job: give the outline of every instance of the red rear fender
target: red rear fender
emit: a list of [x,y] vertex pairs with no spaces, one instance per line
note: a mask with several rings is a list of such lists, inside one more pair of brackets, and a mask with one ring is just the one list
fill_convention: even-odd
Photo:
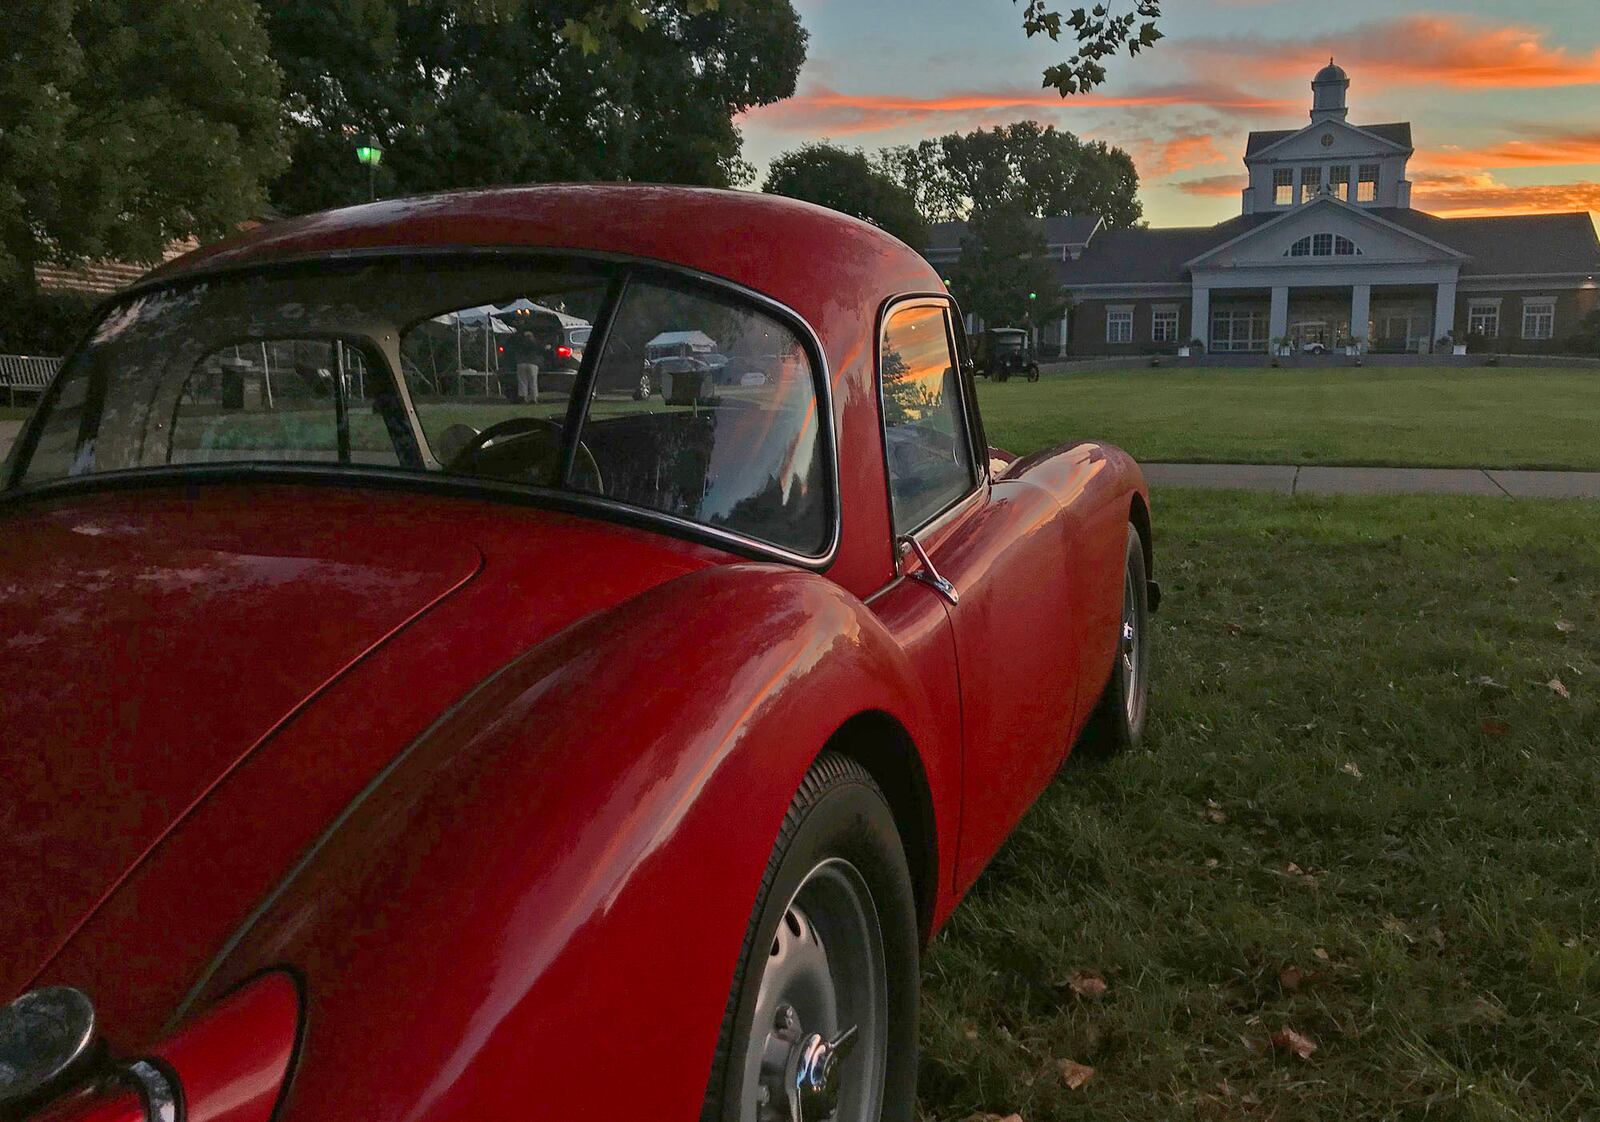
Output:
[[[932,718],[905,655],[867,610],[825,579],[778,566],[718,566],[681,577],[557,635],[480,687],[382,775],[271,904],[210,981],[217,987],[270,963],[292,963],[306,975],[306,1043],[282,1119],[505,1117],[525,1109],[532,1089],[549,1117],[580,1117],[592,1111],[619,1072],[651,1072],[627,1084],[628,1114],[661,1119],[696,1118],[739,947],[773,839],[801,776],[834,730],[865,709],[889,714],[919,740]],[[349,1072],[376,1064],[382,1078],[352,1081]]]

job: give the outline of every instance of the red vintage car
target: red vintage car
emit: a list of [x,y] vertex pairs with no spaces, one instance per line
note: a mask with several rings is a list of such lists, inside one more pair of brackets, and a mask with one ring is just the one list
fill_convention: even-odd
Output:
[[[764,195],[643,186],[563,186],[471,192],[385,202],[282,222],[173,262],[115,300],[65,365],[13,450],[0,499],[0,999],[0,1117],[209,1122],[627,1117],[656,1120],[909,1119],[913,1110],[920,952],[1085,731],[1112,747],[1137,741],[1145,718],[1152,539],[1146,487],[1129,456],[1092,442],[1016,459],[986,446],[956,308],[929,264],[875,227],[817,207]],[[593,325],[576,379],[519,360],[507,395],[490,309],[520,300]],[[701,332],[740,374],[706,395],[635,398],[651,339]]]

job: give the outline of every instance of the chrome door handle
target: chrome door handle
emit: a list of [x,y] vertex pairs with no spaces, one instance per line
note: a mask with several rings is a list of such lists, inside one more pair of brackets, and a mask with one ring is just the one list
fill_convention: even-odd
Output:
[[900,546],[907,547],[916,554],[921,566],[918,571],[911,574],[911,579],[916,579],[926,584],[948,600],[953,606],[959,602],[959,594],[954,585],[940,574],[923,548],[914,536],[908,534],[899,536],[897,541]]

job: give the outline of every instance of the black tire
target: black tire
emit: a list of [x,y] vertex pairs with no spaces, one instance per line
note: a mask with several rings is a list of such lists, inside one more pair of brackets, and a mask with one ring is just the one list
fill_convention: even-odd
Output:
[[1008,373],[1004,371],[999,371],[994,375],[994,380],[998,382],[1003,383],[1007,381],[1009,377]]
[[1038,382],[1040,375],[1040,369],[1036,366],[1029,367],[1028,376],[1028,380],[1031,382]]
[[[1097,754],[1111,754],[1136,746],[1142,739],[1148,709],[1149,685],[1150,639],[1147,572],[1141,540],[1135,527],[1130,523],[1127,532],[1123,589],[1124,606],[1119,623],[1117,648],[1109,681],[1085,729],[1080,747]],[[1131,669],[1127,650],[1125,628],[1131,622],[1134,629]]]
[[[917,1020],[920,980],[920,953],[914,894],[905,852],[889,805],[871,775],[852,758],[826,751],[811,766],[786,814],[763,877],[731,987],[709,1081],[701,1122],[738,1122],[744,1104],[738,1102],[768,948],[776,949],[778,929],[803,883],[825,862],[846,861],[862,876],[876,911],[882,942],[887,1014],[880,1118],[887,1122],[909,1122],[913,1117],[917,1070]],[[857,1050],[841,1067],[845,1080],[861,1072],[867,1060]]]

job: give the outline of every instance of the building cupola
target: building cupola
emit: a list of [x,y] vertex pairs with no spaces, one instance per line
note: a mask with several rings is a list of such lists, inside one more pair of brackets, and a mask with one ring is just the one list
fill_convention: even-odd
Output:
[[1329,64],[1320,70],[1312,80],[1313,100],[1310,116],[1312,121],[1343,120],[1347,117],[1346,95],[1350,83],[1347,73],[1330,58]]

